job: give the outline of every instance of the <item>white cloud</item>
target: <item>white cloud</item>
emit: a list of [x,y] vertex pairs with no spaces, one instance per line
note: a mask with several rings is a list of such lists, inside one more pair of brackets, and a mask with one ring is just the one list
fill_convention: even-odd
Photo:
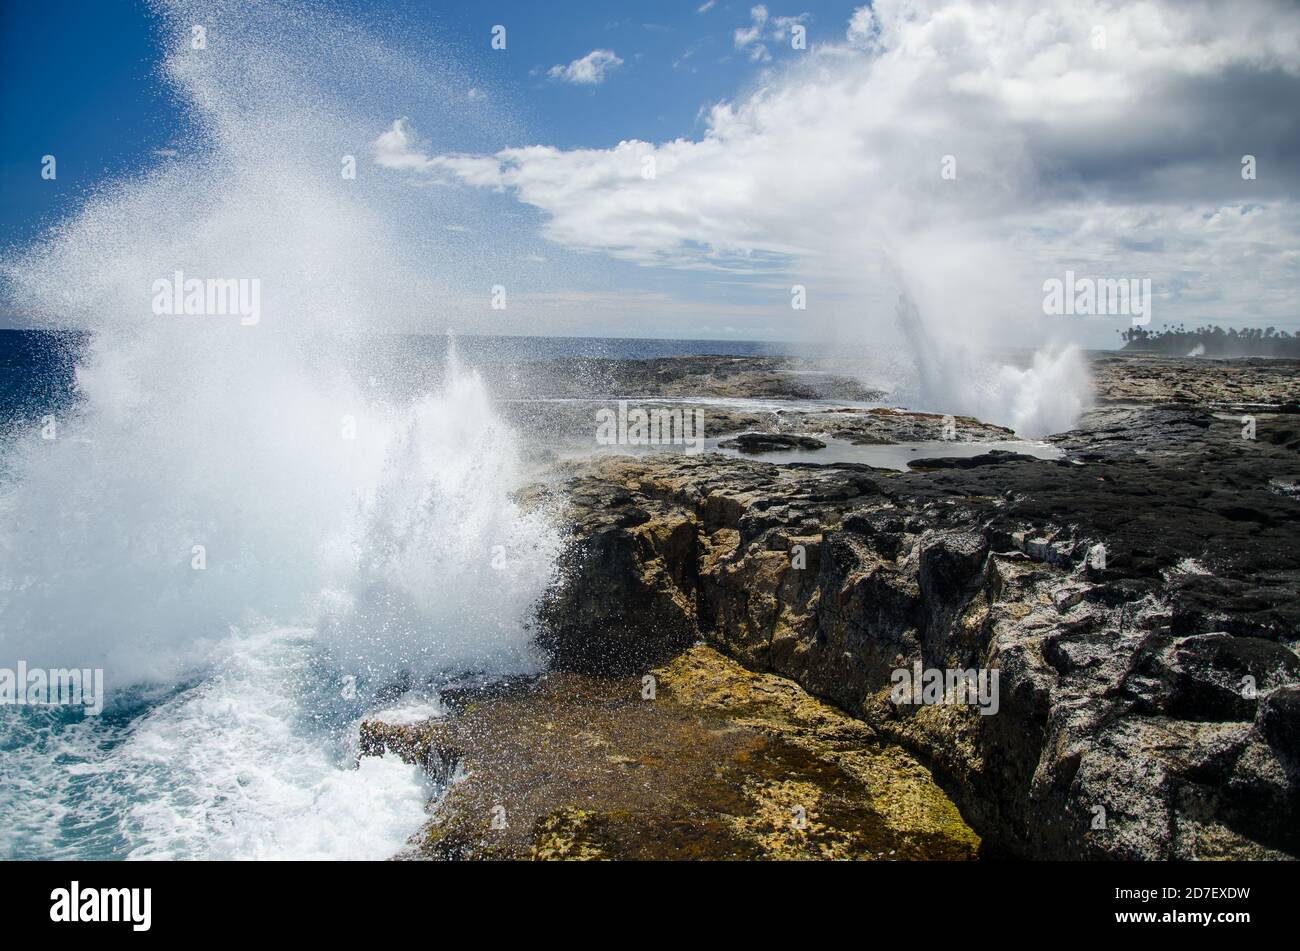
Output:
[[744,50],[748,49],[751,60],[767,60],[771,58],[766,46],[760,42],[769,15],[766,6],[760,4],[751,8],[751,26],[739,28],[734,31],[734,45],[737,50]]
[[805,24],[811,17],[810,13],[802,13],[796,16],[783,16],[772,18],[772,29],[769,35],[774,42],[783,44],[787,43],[787,36],[794,26]]
[[855,10],[851,17],[846,37],[849,43],[863,48],[874,46],[877,34],[877,25],[871,7],[863,6]]
[[704,14],[709,12],[716,4],[716,0],[706,0],[708,1],[700,5],[697,9],[697,14]]
[[[853,14],[839,43],[822,43],[767,75],[745,97],[709,108],[700,137],[656,143],[629,139],[609,148],[563,149],[540,145],[504,149],[491,156],[429,156],[391,148],[392,167],[506,191],[543,214],[542,236],[558,245],[651,266],[735,274],[801,329],[815,319],[877,347],[893,333],[900,285],[916,300],[928,326],[909,335],[913,354],[1061,335],[1114,344],[1124,321],[1069,322],[1042,314],[1043,281],[1065,273],[1153,279],[1153,320],[1296,325],[1294,289],[1300,281],[1299,118],[1290,103],[1300,96],[1300,8],[1276,3],[1223,19],[1208,8],[1150,2],[1115,8],[1103,2],[879,1]],[[1034,414],[1055,373],[1070,388],[1079,378],[1074,362],[1052,358],[1029,378],[1010,372],[944,399],[1031,429],[1062,424]],[[933,356],[929,380],[952,380],[968,374],[966,365]],[[810,311],[790,317],[788,288],[793,282],[808,286]],[[1243,182],[1238,159],[1247,152],[1259,158],[1260,178]],[[1094,49],[1092,27],[1106,23],[1106,49]],[[954,157],[956,179],[941,177],[944,156]],[[762,13],[764,34],[774,22]]]
[[608,72],[624,63],[612,50],[596,49],[584,56],[571,62],[567,66],[559,65],[553,66],[547,73],[553,78],[572,83],[594,85],[603,82]]
[[459,181],[473,186],[501,188],[502,184],[499,162],[491,157],[460,155],[427,155],[419,149],[405,118],[398,118],[372,145],[375,162],[382,167],[432,174],[447,182]]
[[770,17],[767,7],[761,4],[750,8],[751,22],[749,26],[736,29],[733,35],[734,47],[740,51],[747,51],[751,61],[760,62],[771,61],[772,55],[765,41],[786,45],[788,35],[793,26],[803,24],[811,18],[810,13],[802,13],[796,16],[784,16]]
[[[759,271],[785,265],[840,276],[885,247],[896,264],[914,247],[947,247],[1004,248],[1008,260],[1029,270],[1023,286],[1035,287],[1034,275],[1085,253],[1112,270],[1140,266],[1179,284],[1184,299],[1207,300],[1233,261],[1244,286],[1219,290],[1237,303],[1264,259],[1295,272],[1295,256],[1282,256],[1294,217],[1294,188],[1275,158],[1271,180],[1242,184],[1235,156],[1296,135],[1296,116],[1259,125],[1235,128],[1231,80],[1244,72],[1294,84],[1300,69],[1300,11],[1286,6],[1224,20],[1203,10],[1150,3],[1125,8],[1073,3],[996,6],[971,0],[924,4],[879,0],[873,13],[856,11],[843,41],[808,53],[743,100],[713,106],[702,138],[654,144],[630,139],[608,149],[509,148],[489,157],[449,156],[414,159],[399,150],[386,157],[389,166],[453,174],[472,184],[503,188],[546,213],[545,237],[570,247],[601,250],[643,264]],[[1179,258],[1121,245],[1121,238],[1155,243],[1162,237],[1208,259],[1198,276],[1183,274]],[[1222,214],[1237,224],[1220,232],[1194,224],[1199,213]],[[1108,49],[1093,49],[1092,26],[1107,23]],[[940,163],[947,154],[956,161],[957,180],[941,180]],[[755,7],[754,23],[770,28],[767,9]],[[1098,223],[1123,220],[1124,233],[1109,233]],[[1238,212],[1249,203],[1261,208],[1243,220]],[[655,177],[644,176],[646,157],[654,159]],[[1248,233],[1261,243],[1248,252]]]

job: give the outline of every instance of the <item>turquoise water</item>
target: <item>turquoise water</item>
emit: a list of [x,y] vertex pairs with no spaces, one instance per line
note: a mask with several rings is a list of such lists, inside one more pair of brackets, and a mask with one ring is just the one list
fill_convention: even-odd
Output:
[[366,701],[344,699],[333,683],[338,679],[313,649],[309,631],[270,628],[258,634],[231,636],[224,659],[180,684],[113,690],[114,702],[98,718],[67,710],[5,709],[0,714],[0,857],[52,859],[386,858],[396,852],[422,821],[430,788],[419,771],[392,758],[356,760],[356,724]]
[[[399,404],[363,400],[360,389],[344,406],[356,407],[355,438],[341,437],[335,403],[341,378],[295,361],[293,349],[222,342],[229,352],[194,348],[193,340],[149,341],[141,352],[113,347],[112,360],[138,360],[151,371],[97,380],[92,371],[87,398],[52,408],[41,391],[12,417],[8,438],[0,445],[0,668],[98,668],[104,670],[105,711],[0,706],[0,858],[221,859],[222,858],[384,859],[398,852],[424,822],[432,787],[421,771],[390,756],[357,760],[358,723],[363,716],[397,704],[436,708],[437,684],[470,673],[491,677],[536,670],[541,661],[527,628],[530,609],[549,583],[559,538],[545,513],[523,514],[508,494],[522,482],[514,434],[495,415],[482,380],[450,354],[438,389]],[[39,413],[54,409],[59,423],[55,439],[40,438]],[[258,386],[247,386],[230,368],[254,368]],[[167,362],[159,363],[152,344],[164,343]],[[203,540],[201,568],[191,546]]]

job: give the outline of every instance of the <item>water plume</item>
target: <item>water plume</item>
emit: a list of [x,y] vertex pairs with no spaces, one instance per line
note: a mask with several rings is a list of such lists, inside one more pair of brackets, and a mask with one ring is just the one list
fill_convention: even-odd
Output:
[[[187,131],[174,159],[99,188],[77,212],[32,245],[6,254],[0,274],[7,303],[39,326],[75,326],[90,332],[76,359],[77,401],[58,413],[55,439],[26,428],[6,446],[0,494],[0,655],[40,666],[104,667],[110,707],[101,722],[5,711],[0,720],[0,821],[0,852],[102,857],[390,855],[419,824],[429,790],[415,769],[394,760],[354,767],[356,721],[386,683],[425,684],[429,677],[472,671],[492,674],[536,669],[528,612],[548,584],[556,534],[544,515],[523,513],[510,498],[520,479],[514,437],[495,414],[479,376],[450,360],[438,387],[399,392],[374,386],[358,368],[407,317],[428,313],[459,279],[457,255],[431,242],[439,215],[473,215],[472,203],[427,194],[419,207],[379,182],[342,176],[340,157],[361,151],[376,126],[368,107],[389,97],[462,88],[464,78],[450,60],[421,69],[314,4],[158,0],[167,58],[162,72],[187,113]],[[229,313],[157,314],[152,305],[155,283],[179,272],[196,278],[259,281],[262,319],[252,325]],[[432,97],[446,113],[448,142],[475,138],[449,95]],[[193,25],[205,27],[205,48],[190,45]]]

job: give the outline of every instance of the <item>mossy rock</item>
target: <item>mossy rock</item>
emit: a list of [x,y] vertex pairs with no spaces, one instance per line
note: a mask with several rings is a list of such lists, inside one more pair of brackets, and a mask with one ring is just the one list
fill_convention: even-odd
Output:
[[811,696],[789,680],[749,671],[709,647],[695,646],[653,672],[653,700],[646,680],[551,673],[523,688],[468,705],[433,731],[440,748],[462,750],[461,776],[434,807],[434,817],[413,843],[416,853],[430,858],[571,860],[652,859],[968,859],[976,857],[981,842],[922,764],[861,722]]

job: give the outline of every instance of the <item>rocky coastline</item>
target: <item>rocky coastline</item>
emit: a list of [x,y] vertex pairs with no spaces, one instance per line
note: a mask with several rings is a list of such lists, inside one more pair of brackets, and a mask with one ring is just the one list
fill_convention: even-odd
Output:
[[[935,438],[954,418],[867,405],[837,406],[833,374],[809,397],[806,378],[767,358],[687,358],[605,368],[609,394],[673,400],[755,383],[764,398],[817,399],[817,405],[772,412],[720,411],[726,433],[751,433],[752,455],[659,453],[560,459],[520,499],[558,513],[568,534],[559,583],[538,609],[537,637],[553,661],[543,677],[455,698],[448,718],[411,728],[364,723],[362,753],[393,750],[450,780],[410,858],[796,858],[1247,859],[1300,857],[1300,362],[1202,361],[1108,353],[1093,355],[1097,402],[1075,430],[1048,438],[1059,459],[996,450],[918,455],[902,472],[858,463],[818,463],[815,443],[829,436],[867,445]],[[899,702],[897,671],[997,671],[996,710],[958,702]],[[1011,434],[973,419],[956,419],[961,442],[1005,441]],[[769,464],[761,453],[783,443],[805,447],[808,461]],[[870,389],[857,384],[839,391],[846,404],[871,400]]]

